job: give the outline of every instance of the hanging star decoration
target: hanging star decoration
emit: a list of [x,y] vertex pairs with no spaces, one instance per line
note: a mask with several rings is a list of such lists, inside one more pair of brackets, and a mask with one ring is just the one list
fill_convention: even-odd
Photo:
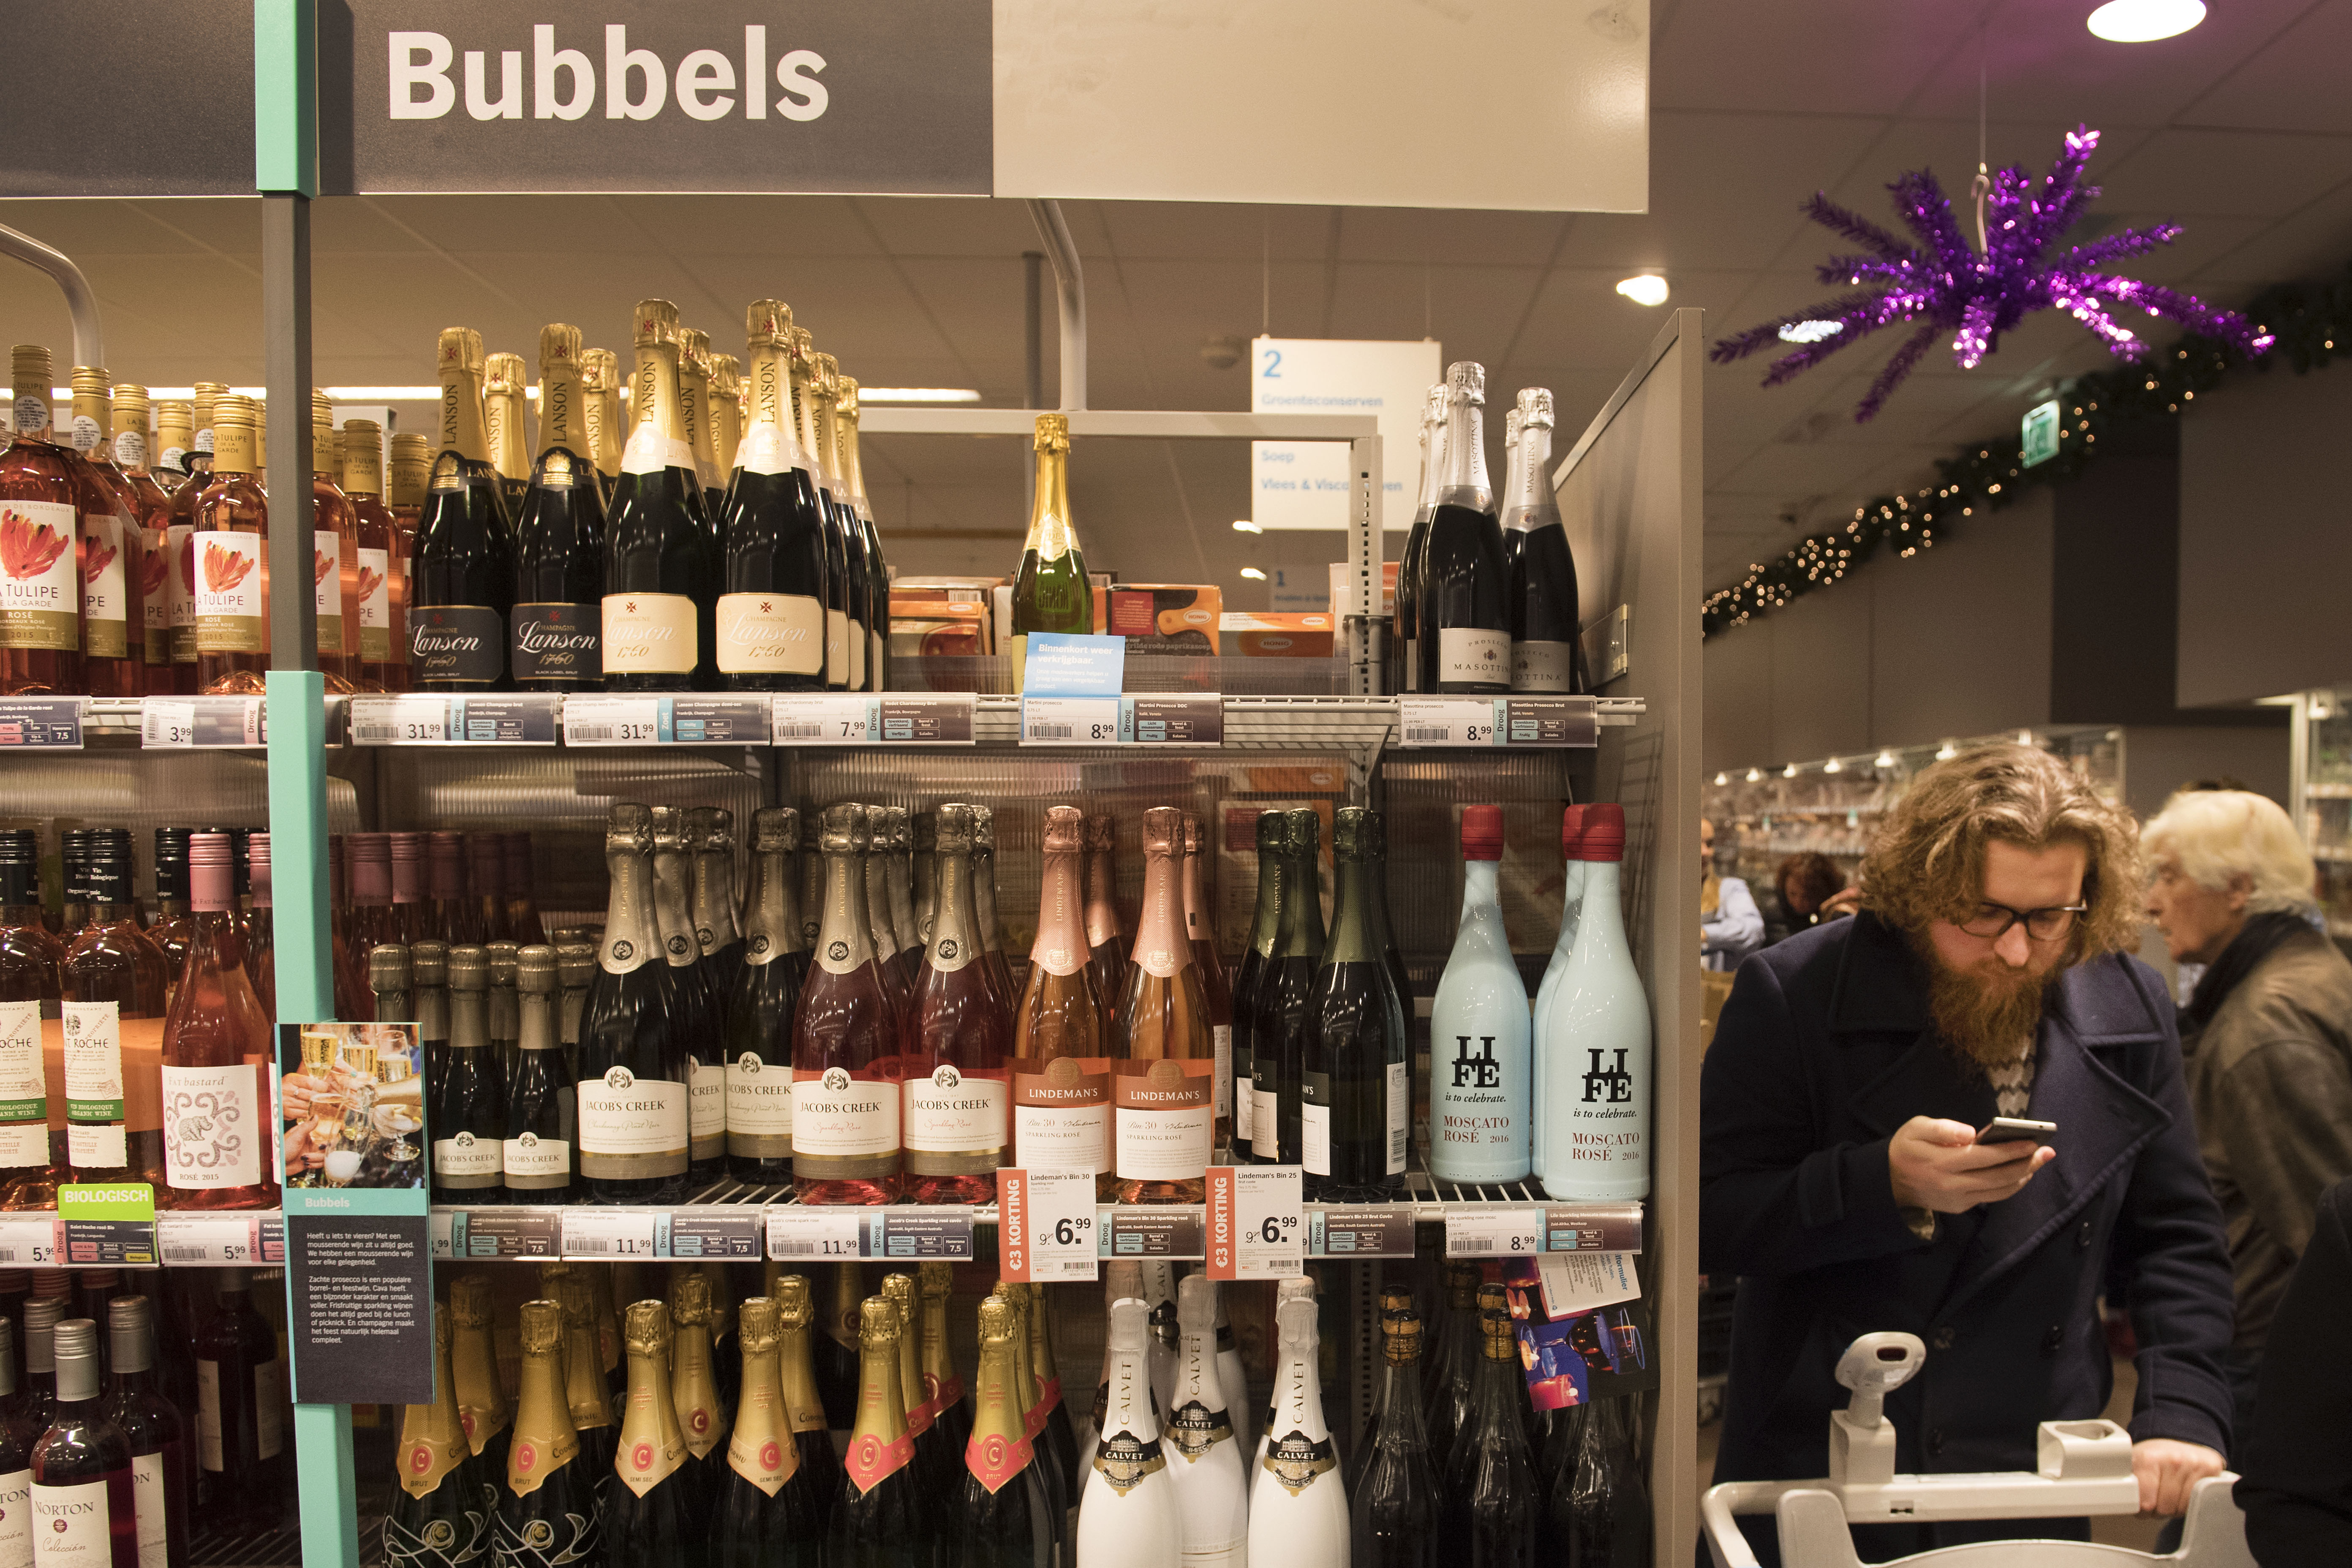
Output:
[[2021,166],[2010,165],[1979,184],[1979,247],[1970,247],[1932,171],[1907,172],[1890,186],[1898,214],[1920,244],[1914,247],[1817,192],[1803,209],[1811,218],[1865,248],[1865,254],[1834,256],[1817,269],[1821,282],[1877,291],[1849,293],[1714,343],[1710,357],[1725,364],[1781,342],[1797,346],[1773,363],[1762,384],[1780,385],[1883,327],[1920,322],[1882,369],[1854,413],[1857,424],[1871,419],[1943,333],[1950,333],[1955,358],[1963,369],[1974,369],[2027,314],[2052,308],[2068,310],[2121,360],[2142,361],[2150,346],[2114,318],[2113,310],[2128,307],[2177,322],[2256,357],[2274,341],[2242,316],[2168,288],[2096,269],[2170,243],[2184,231],[2176,224],[2126,229],[2057,251],[2058,243],[2100,193],[2082,178],[2100,133],[2078,125],[2048,174],[2038,182]]

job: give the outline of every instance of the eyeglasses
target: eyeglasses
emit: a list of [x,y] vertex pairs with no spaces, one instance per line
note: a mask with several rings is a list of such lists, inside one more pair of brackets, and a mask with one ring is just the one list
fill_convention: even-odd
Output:
[[2087,910],[2087,903],[2020,910],[1994,902],[1983,902],[1971,914],[1955,922],[1963,932],[1977,938],[1990,941],[2002,937],[2014,925],[2023,922],[2032,940],[2046,942],[2060,939],[2070,931],[2076,916]]

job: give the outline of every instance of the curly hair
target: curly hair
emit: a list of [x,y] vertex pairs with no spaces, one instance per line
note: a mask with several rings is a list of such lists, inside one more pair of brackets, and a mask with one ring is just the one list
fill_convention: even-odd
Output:
[[2061,759],[2025,745],[1995,745],[1972,750],[1924,772],[1883,819],[1860,868],[1864,904],[1898,929],[1917,934],[1937,919],[1957,920],[1980,900],[1986,843],[1996,840],[2033,848],[2069,842],[2083,845],[2088,858],[2081,899],[2089,908],[2075,924],[2074,959],[2137,949],[2140,934],[2142,879],[2138,833],[2129,810],[2103,797]]
[[1846,888],[1845,879],[1832,859],[1819,851],[1803,851],[1788,857],[1780,864],[1775,875],[1775,888],[1785,902],[1792,890],[1801,893],[1808,900],[1808,912],[1817,911],[1829,898]]

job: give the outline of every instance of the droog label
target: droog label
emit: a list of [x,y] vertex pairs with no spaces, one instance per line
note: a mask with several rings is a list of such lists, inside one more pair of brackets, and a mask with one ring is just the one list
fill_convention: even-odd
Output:
[[263,1121],[258,1067],[243,1063],[226,1067],[184,1068],[166,1066],[161,1068],[165,1163],[168,1185],[177,1189],[211,1189],[252,1185],[261,1181],[263,1151],[268,1142]]

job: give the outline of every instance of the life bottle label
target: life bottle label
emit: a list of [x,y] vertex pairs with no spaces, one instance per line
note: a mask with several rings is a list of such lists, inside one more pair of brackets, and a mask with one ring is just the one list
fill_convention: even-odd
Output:
[[0,503],[0,648],[76,652],[80,647],[75,508],[70,503],[11,500]]
[[410,660],[415,682],[444,682],[487,687],[499,680],[506,672],[505,650],[506,626],[494,608],[477,605],[437,605],[412,609],[410,620]]
[[695,610],[692,600],[685,595],[651,593],[607,594],[602,601],[603,669],[608,674],[689,674],[694,669],[698,658]]
[[267,651],[267,606],[264,593],[263,562],[264,540],[257,531],[205,530],[192,538],[195,560],[194,605],[195,646],[200,654],[262,653]]
[[788,1063],[768,1063],[757,1051],[746,1050],[726,1063],[725,1100],[727,1146],[730,1153],[752,1158],[789,1158],[793,1153],[793,1074]]
[[514,679],[519,682],[593,682],[603,672],[602,611],[598,605],[566,603],[516,604],[511,617],[511,663]]
[[128,611],[125,533],[119,517],[92,512],[83,517],[84,535],[81,602],[85,623],[86,654],[92,658],[121,658],[128,655]]
[[781,594],[728,594],[718,599],[716,663],[722,673],[821,675],[824,668],[825,647],[824,610],[814,596]]
[[594,1179],[643,1179],[684,1174],[688,1163],[689,1130],[687,1085],[637,1078],[625,1068],[614,1066],[601,1078],[585,1079],[577,1088],[580,1174]]
[[1443,627],[1438,634],[1438,678],[1441,684],[1461,683],[1505,688],[1510,683],[1511,647],[1508,632],[1461,627]]

